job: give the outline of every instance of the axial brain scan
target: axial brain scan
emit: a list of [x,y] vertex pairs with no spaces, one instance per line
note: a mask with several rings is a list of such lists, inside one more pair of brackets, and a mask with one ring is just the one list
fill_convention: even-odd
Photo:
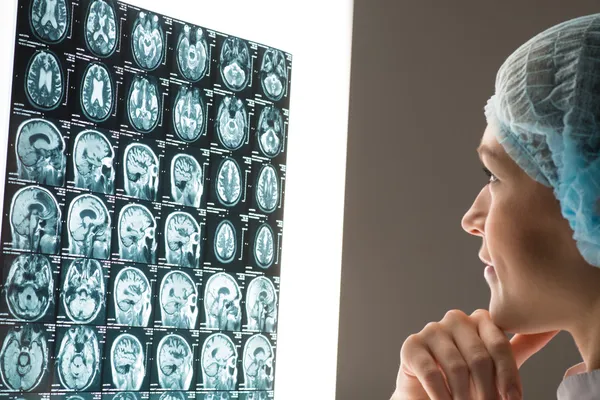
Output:
[[230,263],[235,257],[237,250],[237,240],[235,228],[231,222],[227,220],[223,220],[217,227],[215,231],[213,247],[214,247],[214,252],[220,263]]
[[139,400],[139,395],[135,392],[123,392],[115,394],[112,400]]
[[72,261],[66,269],[65,277],[61,295],[66,314],[72,322],[80,324],[90,323],[96,318],[103,307],[105,303],[106,292],[105,287],[103,270],[99,261],[92,259],[78,259]]
[[270,267],[274,260],[275,247],[274,242],[274,235],[272,230],[268,224],[263,224],[257,229],[253,249],[254,257],[259,267],[266,269]]
[[252,280],[249,285],[247,290],[246,305],[246,310],[248,317],[248,330],[266,332],[275,332],[275,327],[277,320],[277,296],[275,288],[271,281],[264,277],[257,277]]
[[28,98],[33,106],[43,110],[52,110],[58,106],[63,96],[64,89],[64,85],[62,68],[58,59],[53,53],[45,50],[39,50],[32,56],[25,74],[25,91]]
[[214,391],[216,392],[205,393],[202,398],[202,394],[199,400],[230,400],[230,397],[229,392],[224,392]]
[[115,172],[114,165],[115,154],[111,144],[104,134],[95,130],[84,130],[78,134],[75,140],[73,154],[75,186],[82,189],[87,189],[97,193],[114,194],[114,189]]
[[181,205],[199,208],[201,204],[201,200],[204,190],[203,175],[203,171],[197,160],[192,156],[185,154],[178,154],[171,160],[171,196],[173,201]]
[[254,391],[256,392],[251,392],[243,394],[242,393],[241,400],[267,400],[269,399],[268,394],[268,392],[264,391]]
[[216,129],[219,139],[223,146],[230,150],[235,150],[242,146],[246,137],[249,128],[246,108],[242,100],[232,96],[225,96],[220,104],[216,124]]
[[153,264],[157,261],[155,255],[157,245],[155,236],[156,232],[156,222],[151,212],[145,206],[137,204],[127,204],[120,212],[118,223],[119,247],[119,253],[121,259],[149,264]]
[[280,153],[283,142],[284,127],[283,120],[280,110],[272,105],[264,108],[260,114],[257,133],[259,146],[262,152],[269,157],[275,157]]
[[45,119],[33,118],[21,123],[17,131],[15,151],[17,163],[17,172],[20,179],[30,180],[42,184],[57,186],[63,186],[64,182],[66,167],[65,144],[63,137],[57,127],[51,122]]
[[194,282],[189,275],[182,271],[171,271],[163,277],[160,287],[159,298],[161,310],[162,322],[162,326],[184,329],[195,329],[198,312],[198,291]]
[[234,159],[226,158],[221,164],[217,173],[216,191],[219,201],[226,206],[233,206],[240,200],[242,192],[242,177],[240,168],[238,164]]
[[57,254],[60,250],[61,214],[58,203],[52,194],[46,189],[34,186],[29,186],[18,190],[13,197],[10,210],[10,219],[12,238],[12,248],[47,254]]
[[116,277],[113,291],[114,295],[115,313],[115,318],[118,324],[141,327],[147,327],[152,309],[152,296],[150,283],[142,271],[133,267],[126,267],[119,272]]
[[177,64],[180,72],[187,80],[194,81],[198,81],[204,76],[207,71],[208,65],[208,46],[204,35],[204,31],[199,27],[195,28],[185,25],[182,33],[180,34],[177,46]]
[[115,50],[117,46],[117,20],[114,8],[104,0],[93,0],[90,4],[88,9],[87,16],[85,20],[85,39],[87,47],[96,55],[102,57],[110,56]]
[[274,211],[277,207],[279,198],[277,173],[274,167],[270,164],[266,164],[261,169],[257,181],[257,186],[255,192],[256,200],[259,207],[262,211],[269,213]]
[[18,320],[30,322],[36,321],[43,317],[47,312],[50,305],[53,301],[54,293],[54,284],[51,265],[49,260],[46,256],[34,254],[25,254],[18,256],[12,263],[4,287],[5,296],[9,311],[14,318]]
[[143,133],[151,132],[157,125],[159,117],[159,111],[161,106],[160,101],[158,88],[157,84],[141,74],[134,78],[129,90],[129,94],[127,104],[127,110],[130,122],[134,128]]
[[137,19],[134,25],[132,35],[132,50],[134,59],[140,67],[150,70],[157,68],[160,63],[162,58],[164,45],[163,30],[157,15],[140,11]]
[[199,88],[192,88],[185,86],[181,86],[176,98],[173,116],[175,131],[179,138],[187,142],[192,142],[198,139],[204,131],[206,111],[204,102],[201,97]]
[[203,345],[201,353],[201,366],[204,385],[206,389],[229,390],[235,390],[237,382],[237,363],[238,355],[234,344],[228,336],[220,333],[215,333],[207,338]]
[[69,242],[69,249],[70,253],[98,259],[108,259],[110,256],[111,232],[111,218],[107,208],[103,202],[96,196],[88,194],[84,194],[76,197],[70,204],[67,219]]
[[92,327],[84,326],[73,326],[67,330],[61,342],[56,356],[57,360],[56,366],[59,378],[63,387],[72,390],[85,390],[92,384],[99,371],[101,359],[99,341],[95,331]]
[[158,158],[154,152],[149,146],[139,143],[132,143],[125,148],[124,157],[124,188],[126,194],[140,199],[153,201],[157,199],[159,180],[159,162]]
[[62,41],[66,35],[69,22],[68,6],[66,0],[33,0],[30,11],[30,21],[33,32],[41,39],[49,43],[56,43]]
[[234,37],[228,37],[224,42],[221,49],[219,66],[221,77],[228,88],[235,91],[239,91],[245,88],[248,84],[251,77],[251,59],[248,47],[245,41]]
[[30,391],[36,388],[41,381],[46,371],[49,364],[49,358],[47,338],[42,327],[28,324],[21,327],[12,327],[5,336],[3,344],[0,350],[0,374],[3,382],[8,389],[14,391]]
[[231,275],[224,273],[217,273],[208,279],[205,290],[204,301],[205,312],[207,317],[207,328],[231,331],[239,331],[241,327],[241,308],[240,304],[241,298],[241,292],[238,285]]
[[120,390],[137,391],[141,386],[146,373],[144,349],[140,341],[134,335],[123,333],[116,338],[112,345],[110,354],[111,362],[112,381],[115,387]]
[[106,120],[110,115],[113,105],[113,94],[114,90],[111,75],[105,66],[99,63],[90,63],[86,69],[82,79],[80,99],[83,111],[87,118],[95,122],[100,122]]
[[270,100],[277,101],[281,99],[285,92],[287,81],[287,71],[284,54],[280,50],[272,49],[268,49],[264,54],[261,65],[260,76],[261,85],[265,94]]
[[243,356],[243,366],[246,388],[251,389],[268,390],[272,389],[274,377],[273,374],[273,350],[271,345],[265,336],[258,334],[249,339],[245,346]]
[[199,267],[200,257],[200,245],[201,235],[200,226],[192,216],[185,212],[174,212],[168,215],[165,224],[165,248],[167,263],[190,268]]
[[166,391],[162,393],[158,400],[187,400],[187,398],[184,391],[178,391],[172,390],[170,391]]
[[158,370],[159,386],[164,389],[175,390],[188,390],[190,386],[193,374],[193,352],[191,347],[182,336],[175,334],[169,334],[162,338],[158,345],[156,359]]

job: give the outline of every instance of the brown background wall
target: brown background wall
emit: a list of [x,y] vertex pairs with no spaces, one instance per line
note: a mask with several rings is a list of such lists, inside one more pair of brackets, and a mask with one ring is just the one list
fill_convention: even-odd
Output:
[[[469,314],[476,308],[488,308],[489,292],[477,254],[482,240],[471,236],[461,229],[460,220],[487,179],[482,171],[474,150],[485,128],[484,105],[492,93],[496,71],[509,54],[533,35],[563,20],[600,11],[597,0],[506,0],[502,1],[476,0],[447,1],[437,0],[355,0],[346,193],[337,390],[337,400],[368,399],[388,399],[394,388],[401,344],[409,334],[420,331],[427,322],[440,320],[448,309],[457,308]],[[567,367],[581,361],[570,335],[562,331],[543,351],[533,356],[521,369],[526,399],[552,399]]]

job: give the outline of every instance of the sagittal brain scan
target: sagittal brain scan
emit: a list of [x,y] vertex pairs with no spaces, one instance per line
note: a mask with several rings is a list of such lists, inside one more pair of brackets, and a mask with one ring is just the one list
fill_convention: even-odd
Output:
[[61,342],[56,357],[57,372],[62,386],[70,390],[84,390],[88,388],[99,372],[101,357],[99,344],[99,340],[94,329],[87,326],[73,326],[67,330]]
[[108,70],[103,64],[97,63],[90,63],[86,68],[82,79],[80,99],[81,97],[81,105],[86,117],[95,122],[100,122],[105,120],[110,116],[113,106],[114,89],[112,79]]
[[159,182],[159,159],[151,148],[145,144],[137,143],[132,143],[125,148],[123,160],[124,162],[124,185],[125,193],[130,196],[145,200],[156,200]]
[[230,400],[230,397],[229,392],[211,392],[204,394],[204,397],[201,397],[201,400]]
[[222,100],[219,106],[216,124],[216,130],[220,141],[224,147],[230,150],[235,150],[242,146],[249,130],[248,119],[245,105],[242,100],[232,96],[225,96]]
[[96,195],[85,194],[76,197],[70,204],[67,219],[69,243],[69,250],[71,254],[82,255],[86,257],[101,259],[108,259],[110,256],[111,232],[111,218],[108,210],[106,206]]
[[12,238],[12,248],[47,254],[58,254],[60,249],[61,213],[57,200],[47,189],[35,186],[29,186],[18,190],[12,198],[10,213],[10,219]]
[[246,310],[248,317],[248,330],[266,332],[274,332],[277,319],[277,296],[275,288],[271,281],[264,277],[257,277],[252,280],[248,286],[246,301]]
[[139,340],[135,336],[125,333],[118,336],[114,341],[111,347],[110,355],[111,363],[112,381],[115,387],[120,390],[133,391],[139,390],[141,386],[146,373],[144,348]]
[[239,331],[241,327],[241,308],[240,304],[241,298],[241,292],[238,285],[231,275],[224,273],[217,273],[209,278],[206,284],[205,290],[204,301],[205,312],[207,317],[207,328],[231,331]]
[[194,329],[198,315],[198,291],[194,282],[188,274],[182,271],[171,271],[164,276],[160,285],[159,298],[161,310],[162,321],[162,326],[184,329]]
[[138,204],[127,204],[120,212],[118,223],[119,247],[119,254],[121,259],[149,264],[154,264],[156,260],[156,249],[157,245],[156,238],[156,222],[153,215],[145,206]]
[[260,149],[265,156],[274,157],[280,153],[283,143],[284,128],[283,119],[280,110],[273,106],[268,106],[263,109],[259,117],[258,130],[258,141]]
[[216,191],[219,201],[226,206],[232,206],[238,203],[242,194],[242,179],[241,170],[236,160],[229,158],[225,158],[221,163],[218,170],[216,178]]
[[113,291],[115,310],[115,318],[118,324],[132,326],[143,327],[147,327],[152,309],[152,289],[149,281],[145,274],[139,269],[134,267],[126,267],[116,275]]
[[33,118],[27,120],[20,124],[17,131],[15,151],[17,163],[17,172],[20,179],[28,180],[43,184],[55,186],[63,186],[65,177],[66,169],[65,143],[61,133],[54,123],[44,119]]
[[279,197],[277,172],[271,164],[266,164],[261,169],[258,176],[255,193],[257,204],[262,211],[269,213],[273,212],[277,208]]
[[30,12],[30,20],[32,29],[35,34],[44,41],[50,43],[56,43],[62,41],[66,35],[69,23],[69,12],[66,0],[33,0]]
[[133,80],[129,90],[127,105],[127,111],[130,122],[135,129],[143,133],[151,132],[157,125],[159,118],[160,109],[161,105],[157,83],[142,75],[137,75]]
[[115,50],[117,46],[117,20],[115,11],[112,6],[103,0],[92,0],[89,6],[85,20],[85,30],[84,34],[86,44],[89,50],[96,55],[102,57],[110,56]]
[[158,345],[156,357],[156,362],[158,370],[159,386],[164,389],[175,390],[189,390],[193,375],[193,352],[191,347],[188,343],[182,336],[175,334],[169,334],[162,338]]
[[277,101],[281,99],[285,92],[287,81],[287,71],[284,54],[280,50],[272,49],[268,49],[264,54],[261,64],[260,75],[261,86],[265,94],[270,100]]
[[273,367],[273,350],[271,345],[265,336],[259,334],[250,338],[245,345],[243,355],[243,366],[246,388],[252,389],[267,390],[272,389],[274,376]]
[[164,37],[163,30],[157,15],[140,11],[137,19],[134,25],[131,36],[132,44],[132,51],[135,62],[141,67],[145,69],[152,70],[158,67],[162,59],[164,43]]
[[177,64],[180,72],[187,80],[194,81],[200,80],[205,74],[208,68],[208,46],[203,29],[199,27],[195,28],[185,25],[182,33],[180,34],[177,45]]
[[200,89],[186,86],[181,86],[177,95],[173,112],[173,120],[176,134],[182,140],[188,142],[192,142],[198,139],[203,132],[205,127],[206,107],[201,95]]
[[234,37],[228,37],[224,42],[221,49],[219,67],[222,80],[228,88],[235,91],[239,91],[245,88],[248,84],[250,80],[252,62],[248,47],[245,41]]
[[268,224],[262,224],[257,230],[254,241],[253,250],[254,258],[259,267],[266,269],[270,267],[274,261],[275,251],[275,243],[274,234],[271,228]]
[[6,301],[10,313],[15,319],[23,321],[32,322],[37,321],[45,315],[53,301],[54,293],[54,283],[52,275],[52,268],[49,260],[46,256],[35,254],[24,254],[17,257],[12,263],[6,280],[4,289]]
[[269,399],[268,394],[268,392],[264,391],[257,391],[253,392],[249,392],[242,395],[241,400],[267,400]]
[[87,189],[93,192],[109,194],[114,194],[114,188],[115,173],[114,164],[115,154],[111,144],[104,134],[95,130],[84,130],[77,135],[74,142],[73,159],[74,167],[74,175],[75,187],[83,189]]
[[194,157],[186,154],[178,154],[172,159],[170,168],[171,180],[171,196],[173,201],[181,205],[199,208],[201,204],[201,199],[204,192],[203,173],[202,167]]
[[167,216],[165,223],[165,233],[164,231],[166,259],[168,263],[190,268],[199,267],[200,255],[200,248],[201,232],[200,227],[196,220],[189,213],[183,212],[173,212]]
[[34,107],[44,110],[51,110],[55,108],[59,105],[64,93],[64,81],[62,68],[58,59],[54,54],[49,51],[43,50],[38,50],[32,57],[25,73],[25,91],[28,99]]
[[229,220],[224,220],[220,222],[215,231],[213,244],[214,252],[219,262],[226,264],[231,262],[234,260],[237,250],[237,239],[234,225]]
[[0,373],[3,383],[9,390],[18,391],[30,391],[35,389],[40,383],[43,378],[49,364],[48,341],[44,331],[43,327],[27,324],[21,327],[11,327],[4,338],[3,346],[0,350]]
[[203,380],[205,388],[221,390],[235,390],[237,382],[237,364],[238,354],[235,346],[232,340],[226,335],[219,333],[215,333],[207,338],[202,347],[201,354],[201,365]]
[[74,323],[83,324],[91,323],[98,315],[102,309],[105,303],[106,291],[102,266],[99,261],[92,259],[77,259],[70,262],[66,270],[61,296],[67,317]]
[[172,390],[174,391],[165,391],[159,398],[159,400],[185,400],[187,399],[184,391],[178,391]]

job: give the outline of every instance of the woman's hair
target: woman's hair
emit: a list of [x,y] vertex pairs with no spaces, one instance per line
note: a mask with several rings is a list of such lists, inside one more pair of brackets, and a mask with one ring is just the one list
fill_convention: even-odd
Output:
[[600,267],[600,13],[566,21],[550,28],[529,40],[508,57],[498,71],[495,84],[495,93],[484,108],[488,123],[497,125],[497,138],[507,153],[527,174],[538,182],[553,189],[554,194],[560,203],[562,215],[569,221],[578,250],[589,264]]

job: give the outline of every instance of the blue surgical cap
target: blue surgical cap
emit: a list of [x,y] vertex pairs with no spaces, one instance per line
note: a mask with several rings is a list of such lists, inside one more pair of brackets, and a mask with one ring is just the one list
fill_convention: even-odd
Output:
[[495,84],[495,93],[484,108],[488,123],[497,125],[497,139],[507,153],[531,178],[552,189],[560,204],[562,214],[568,221],[574,233],[573,237],[582,256],[590,264],[600,268],[600,13],[570,20],[556,25],[533,37],[508,57],[498,71]]

